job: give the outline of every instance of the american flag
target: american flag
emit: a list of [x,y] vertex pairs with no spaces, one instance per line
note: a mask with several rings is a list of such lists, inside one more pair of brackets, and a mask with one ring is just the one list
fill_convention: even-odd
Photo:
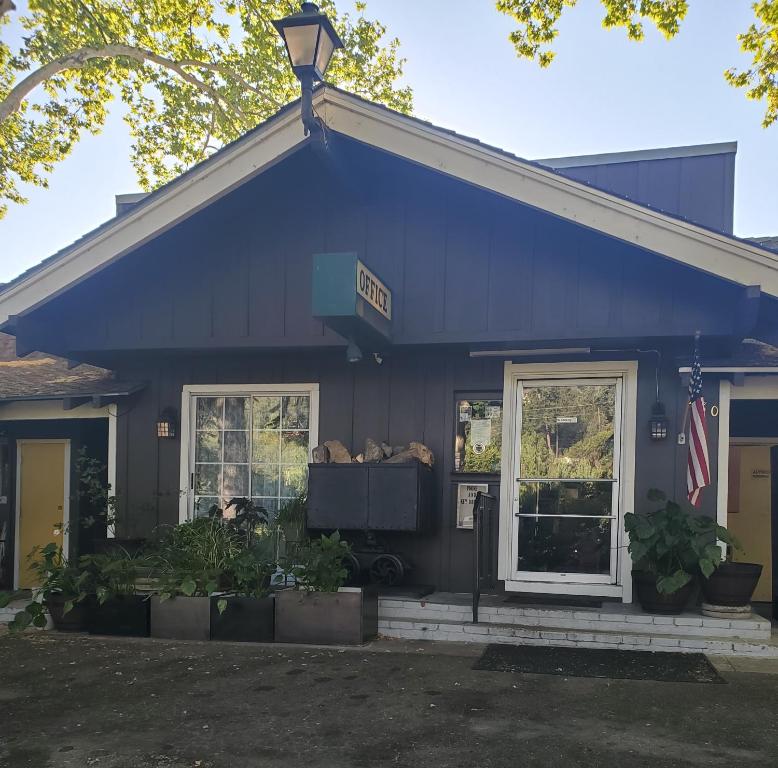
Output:
[[687,493],[690,503],[697,508],[700,504],[701,489],[710,484],[710,470],[708,454],[706,414],[702,388],[702,376],[699,352],[698,338],[695,338],[694,358],[691,370],[691,376],[689,386],[689,407],[690,415],[687,468]]

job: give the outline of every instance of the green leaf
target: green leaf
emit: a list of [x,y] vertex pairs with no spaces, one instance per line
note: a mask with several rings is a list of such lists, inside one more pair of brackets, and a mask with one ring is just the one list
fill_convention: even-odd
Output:
[[223,598],[217,601],[217,608],[220,614],[221,614],[226,610],[227,606],[227,600]]
[[181,591],[184,595],[189,596],[193,596],[197,590],[197,586],[195,581],[191,578],[183,581],[180,586]]

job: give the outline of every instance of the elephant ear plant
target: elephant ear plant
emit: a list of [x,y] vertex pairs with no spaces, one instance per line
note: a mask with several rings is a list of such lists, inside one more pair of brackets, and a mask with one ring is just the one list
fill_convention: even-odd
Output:
[[625,527],[630,539],[628,548],[637,572],[654,578],[657,592],[661,595],[671,595],[686,587],[700,573],[707,579],[722,561],[721,548],[716,544],[717,539],[728,545],[738,546],[727,530],[710,517],[691,515],[674,502],[667,499],[661,491],[653,490],[648,493],[648,501],[663,502],[661,507],[646,514],[625,514]]

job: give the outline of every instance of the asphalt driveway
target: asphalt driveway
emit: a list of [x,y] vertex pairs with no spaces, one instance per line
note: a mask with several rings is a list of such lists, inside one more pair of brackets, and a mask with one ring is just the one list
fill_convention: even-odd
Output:
[[380,642],[366,649],[335,649],[97,638],[36,632],[22,637],[0,636],[0,767],[97,766],[101,768],[211,768],[234,767],[344,768],[372,766],[514,768],[623,766],[660,768],[682,766],[778,766],[778,676],[764,673],[770,662],[752,662],[720,666],[727,685],[595,679],[474,671],[471,667],[481,648],[433,644]]

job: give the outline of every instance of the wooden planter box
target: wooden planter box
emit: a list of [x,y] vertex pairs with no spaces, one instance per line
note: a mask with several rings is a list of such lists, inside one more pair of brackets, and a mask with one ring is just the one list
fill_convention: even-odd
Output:
[[151,597],[151,629],[150,633],[152,637],[185,640],[210,640],[210,597],[193,597],[179,596],[163,601],[156,595]]
[[337,592],[308,592],[301,590],[282,590],[276,593],[275,632],[276,642],[334,645],[360,645],[377,636],[378,606],[377,592],[373,589],[343,587]]
[[264,598],[240,597],[227,597],[227,608],[221,614],[218,609],[218,597],[211,598],[210,619],[210,639],[215,640],[250,642],[274,642],[274,621],[275,601],[272,595]]
[[136,595],[127,595],[119,597],[110,598],[101,605],[96,599],[91,601],[88,612],[87,629],[90,634],[148,637],[150,633],[150,600],[148,596]]

